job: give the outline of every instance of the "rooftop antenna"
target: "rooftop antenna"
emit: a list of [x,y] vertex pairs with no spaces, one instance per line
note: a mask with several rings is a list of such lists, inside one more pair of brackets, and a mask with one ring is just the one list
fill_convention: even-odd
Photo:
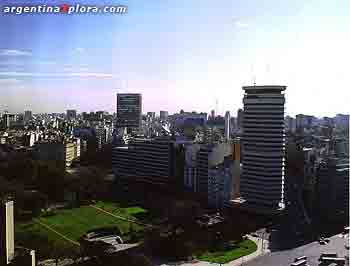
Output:
[[215,115],[219,114],[218,113],[218,100],[216,97],[215,104]]

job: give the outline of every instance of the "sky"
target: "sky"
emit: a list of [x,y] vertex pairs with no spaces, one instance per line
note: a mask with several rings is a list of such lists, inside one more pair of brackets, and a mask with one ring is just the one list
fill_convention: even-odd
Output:
[[129,6],[127,14],[27,14],[17,15],[0,13],[0,111],[21,112],[28,110],[35,112],[63,112],[67,109],[76,109],[80,112],[101,110],[116,112],[116,93],[130,92],[143,93],[143,112],[165,110],[173,113],[183,109],[187,111],[210,112],[213,108],[222,115],[229,110],[233,116],[242,105],[243,94],[242,85],[286,85],[286,113],[290,115],[301,113],[319,116],[332,116],[338,113],[349,113],[350,11],[350,0],[299,0],[287,1],[265,0],[203,0],[199,1],[177,0],[151,0],[147,1],[127,0],[118,1],[90,0],[86,1],[22,0],[2,0],[0,5],[27,4],[57,4],[114,5],[121,4]]

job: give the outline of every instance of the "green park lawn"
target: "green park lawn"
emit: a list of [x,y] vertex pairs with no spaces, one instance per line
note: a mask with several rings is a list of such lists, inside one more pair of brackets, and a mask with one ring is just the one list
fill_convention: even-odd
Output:
[[147,212],[146,210],[140,207],[134,206],[136,207],[121,207],[119,204],[110,202],[102,202],[100,201],[96,203],[95,206],[103,209],[116,215],[122,216],[131,219],[133,219],[137,218],[137,215],[142,214],[146,214]]
[[[122,238],[125,240],[130,240],[129,236],[130,222],[118,218],[98,210],[90,206],[81,206],[83,207],[69,209],[59,210],[54,214],[50,216],[43,216],[35,218],[29,222],[23,223],[16,223],[15,227],[16,239],[23,245],[27,244],[31,246],[39,242],[45,245],[70,246],[74,246],[74,242],[78,241],[80,237],[88,231],[94,229],[109,227],[118,227],[122,234]],[[98,202],[95,207],[103,207],[104,210],[112,212],[113,214],[132,219],[134,214],[147,211],[139,207],[133,207],[123,208],[113,204],[114,203],[106,203]],[[132,224],[132,229],[140,234],[142,234],[144,227],[138,224]],[[42,225],[40,223],[44,224],[71,240],[71,242],[53,231]]]
[[212,252],[207,252],[198,257],[199,260],[207,261],[213,263],[227,263],[231,261],[250,254],[256,251],[257,249],[257,245],[252,241],[248,239],[237,244],[235,247],[226,249]]

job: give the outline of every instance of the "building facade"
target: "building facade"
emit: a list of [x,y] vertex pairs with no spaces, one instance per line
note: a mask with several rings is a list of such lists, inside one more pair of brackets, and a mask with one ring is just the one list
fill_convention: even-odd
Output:
[[242,88],[245,92],[243,101],[244,105],[242,144],[242,171],[240,189],[240,193],[245,206],[251,208],[255,211],[272,212],[280,210],[284,208],[284,191],[285,153],[284,110],[285,98],[283,92],[286,88],[285,86],[247,86]]
[[229,141],[231,136],[231,124],[230,126],[231,118],[230,113],[228,110],[225,115],[225,130],[224,128],[225,134],[224,132],[225,137],[225,141]]
[[15,253],[14,244],[14,201],[0,201],[0,258],[0,265],[5,265],[9,264],[14,257]]
[[162,121],[166,121],[168,118],[168,111],[160,111],[160,118]]
[[121,146],[113,148],[112,155],[112,163],[113,171],[117,179],[125,183],[131,184],[134,182],[141,182],[156,185],[167,185],[175,183],[175,171],[175,142],[168,138],[140,139],[134,138],[129,141],[128,146]]
[[232,196],[237,189],[237,184],[239,171],[236,170],[236,164],[234,152],[235,145],[230,143],[218,143],[214,144],[194,144],[186,146],[185,151],[184,181],[184,185],[187,190],[197,193],[208,205],[210,207],[218,209],[222,208],[224,204],[229,202],[232,198]]
[[119,128],[121,127],[129,129],[140,128],[141,124],[142,114],[142,96],[143,95],[134,93],[132,94],[124,94],[118,93],[117,96],[117,121],[116,123]]
[[65,169],[66,167],[70,167],[74,159],[76,159],[78,154],[78,148],[76,142],[40,142],[35,144],[35,158],[39,160],[48,161],[53,161],[57,162],[62,165]]
[[333,220],[337,220],[341,219],[348,220],[349,214],[349,158],[337,158],[335,157],[326,159],[320,162],[317,167],[316,190],[316,194],[318,210],[321,216]]
[[32,118],[32,111],[27,110],[27,111],[24,112],[24,123],[27,124]]
[[75,110],[67,110],[66,115],[68,120],[75,120],[77,117],[77,111]]

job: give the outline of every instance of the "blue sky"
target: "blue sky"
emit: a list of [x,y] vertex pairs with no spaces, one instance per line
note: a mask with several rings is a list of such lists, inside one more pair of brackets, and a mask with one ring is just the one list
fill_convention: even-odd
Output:
[[99,0],[79,1],[1,1],[2,6],[16,3],[37,4],[69,4],[110,5],[123,4],[128,6],[128,13],[123,15],[27,15],[10,15],[0,14],[0,110],[20,112],[27,108],[37,112],[58,112],[73,108],[83,111],[102,110],[115,111],[116,92],[139,92],[143,94],[143,111],[167,110],[174,112],[183,109],[209,112],[218,100],[218,112],[222,114],[227,110],[235,113],[242,105],[243,92],[241,86],[254,83],[287,85],[287,100],[286,113],[293,115],[300,113],[313,114],[320,116],[348,113],[350,45],[350,2],[346,0],[332,1],[313,0],[277,1],[250,0],[194,1],[183,0],[141,1],[103,1]]

